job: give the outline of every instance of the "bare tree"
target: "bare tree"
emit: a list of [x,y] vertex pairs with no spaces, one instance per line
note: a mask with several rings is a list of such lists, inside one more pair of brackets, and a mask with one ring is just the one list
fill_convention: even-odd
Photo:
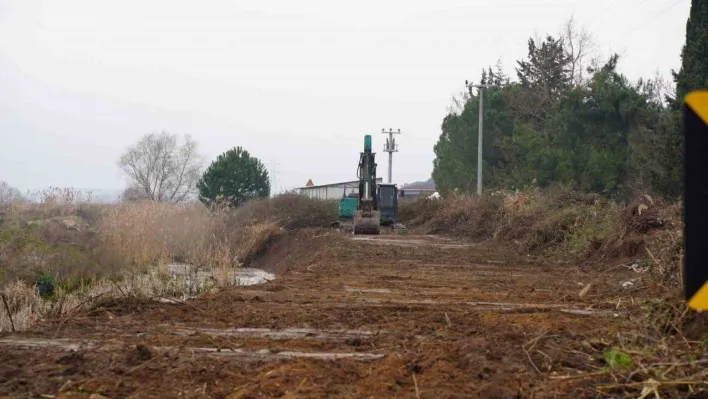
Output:
[[656,86],[656,92],[657,90],[655,101],[661,104],[665,105],[669,102],[676,100],[676,87],[675,83],[671,80],[667,78],[657,70],[654,77],[653,81]]
[[23,197],[19,190],[11,186],[4,181],[0,181],[0,206],[4,206],[16,201],[21,200]]
[[147,134],[123,154],[118,161],[118,165],[131,181],[131,187],[137,187],[144,193],[147,199],[162,202],[181,202],[187,199],[196,192],[196,183],[199,179],[202,166],[202,159],[196,150],[198,145],[189,135],[185,135],[185,143],[179,146],[177,135],[165,132],[159,134],[153,133]]
[[574,17],[571,17],[563,27],[560,36],[567,54],[570,60],[570,66],[572,79],[574,84],[581,84],[585,82],[585,76],[587,61],[588,57],[592,56],[596,49],[593,37],[585,28],[577,28],[575,22]]
[[125,202],[134,202],[146,200],[150,199],[144,190],[140,187],[136,185],[131,185],[124,190],[120,195],[119,200]]

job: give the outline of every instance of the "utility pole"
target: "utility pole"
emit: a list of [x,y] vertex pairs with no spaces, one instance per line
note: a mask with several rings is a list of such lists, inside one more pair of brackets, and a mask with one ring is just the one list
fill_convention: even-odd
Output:
[[387,134],[390,136],[386,140],[384,147],[384,152],[389,152],[388,167],[388,183],[392,183],[392,160],[393,152],[398,152],[398,147],[395,141],[394,134],[401,134],[400,128],[394,132],[392,128],[387,132],[382,128],[382,134]]
[[276,192],[276,173],[278,165],[277,159],[271,163],[271,169],[270,173],[271,181],[271,196],[274,196]]
[[465,80],[465,84],[468,88],[471,97],[473,87],[478,89],[479,97],[479,115],[478,138],[478,149],[477,172],[477,194],[482,195],[482,165],[483,135],[483,88],[494,87],[500,87],[500,85],[482,84],[474,85]]

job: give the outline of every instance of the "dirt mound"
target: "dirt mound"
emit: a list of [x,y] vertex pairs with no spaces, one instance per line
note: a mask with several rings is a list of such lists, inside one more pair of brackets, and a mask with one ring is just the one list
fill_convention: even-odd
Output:
[[645,234],[655,229],[665,228],[670,221],[665,220],[662,216],[662,211],[667,206],[659,199],[655,200],[650,195],[644,195],[626,206],[621,214],[621,224],[624,228],[624,235],[635,234],[633,235]]
[[622,208],[616,221],[612,232],[604,239],[596,252],[589,254],[604,261],[625,262],[640,262],[645,261],[651,264],[651,272],[659,283],[679,286],[680,262],[683,251],[682,211],[681,204],[672,204],[668,205],[661,200],[645,195],[636,199]]
[[287,232],[277,235],[268,245],[268,250],[262,253],[262,256],[253,259],[250,266],[265,270],[272,273],[279,274],[285,273],[297,267],[306,267],[326,259],[329,252],[337,251],[337,246],[342,244],[344,239],[341,234],[327,229],[303,229],[295,231]]
[[243,233],[243,241],[237,254],[238,258],[244,267],[250,266],[253,261],[267,252],[274,241],[286,231],[274,223],[265,223],[247,227]]
[[467,237],[478,240],[491,238],[497,225],[503,200],[497,197],[480,199],[472,196],[453,196],[440,200],[421,199],[401,204],[400,218],[407,226],[414,227],[417,231],[429,234],[447,234]]

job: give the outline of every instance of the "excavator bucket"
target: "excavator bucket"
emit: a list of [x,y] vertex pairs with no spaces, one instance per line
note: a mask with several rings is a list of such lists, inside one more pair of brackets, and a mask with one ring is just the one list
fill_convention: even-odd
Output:
[[353,232],[355,235],[366,234],[380,234],[380,211],[370,211],[366,212],[361,210],[357,210],[354,215],[354,221]]

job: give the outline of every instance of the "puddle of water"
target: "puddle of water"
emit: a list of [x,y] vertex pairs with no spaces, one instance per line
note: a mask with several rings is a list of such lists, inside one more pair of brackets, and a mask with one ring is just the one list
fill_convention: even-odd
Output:
[[252,268],[241,268],[235,270],[235,284],[237,285],[246,286],[260,284],[271,281],[275,279],[275,275],[260,269]]
[[202,269],[197,269],[191,265],[185,264],[175,263],[166,265],[166,272],[171,276],[173,280],[182,279],[187,288],[186,293],[179,298],[156,298],[157,302],[178,304],[185,300],[196,298],[199,294],[215,284],[220,285],[227,285],[248,286],[266,283],[275,279],[275,275],[260,269],[252,268]]
[[260,284],[271,281],[275,279],[275,275],[260,269],[252,268],[233,268],[225,270],[194,270],[193,266],[186,264],[176,264],[167,264],[167,271],[174,278],[181,276],[186,277],[189,283],[194,283],[201,284],[215,278],[217,273],[221,275],[217,276],[222,278],[221,273],[225,272],[227,281],[234,285],[246,286]]

